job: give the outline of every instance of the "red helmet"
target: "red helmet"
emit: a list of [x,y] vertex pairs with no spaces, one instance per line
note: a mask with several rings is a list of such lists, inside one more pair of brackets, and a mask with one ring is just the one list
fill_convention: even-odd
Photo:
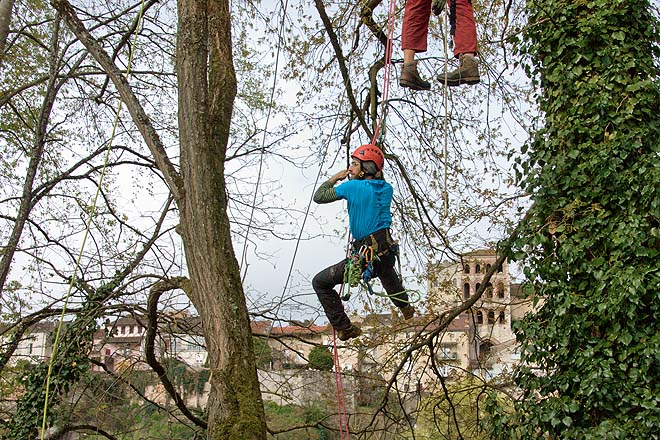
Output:
[[374,162],[378,170],[381,171],[384,165],[384,156],[380,148],[372,144],[365,144],[356,149],[351,156],[361,161],[370,161]]

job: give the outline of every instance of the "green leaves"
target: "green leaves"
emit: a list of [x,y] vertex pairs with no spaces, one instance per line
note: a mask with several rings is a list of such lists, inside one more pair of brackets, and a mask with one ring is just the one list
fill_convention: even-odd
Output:
[[315,369],[321,370],[328,371],[332,370],[333,364],[333,356],[331,352],[327,347],[323,346],[314,346],[311,350],[309,356],[309,367]]
[[[542,87],[539,103],[546,115],[544,127],[527,149],[527,159],[521,163],[524,187],[534,195],[533,221],[512,252],[522,262],[525,275],[545,302],[536,315],[528,317],[515,328],[522,345],[521,359],[542,370],[521,367],[516,378],[524,396],[516,405],[516,418],[504,420],[493,432],[493,438],[508,438],[537,439],[550,432],[553,438],[654,438],[660,430],[660,420],[654,396],[660,395],[660,353],[659,349],[660,303],[656,295],[660,269],[657,214],[659,202],[660,174],[658,167],[660,140],[659,104],[660,86],[657,80],[658,19],[648,2],[529,0],[530,26],[520,50],[533,61],[529,70],[539,76]],[[631,422],[631,417],[644,423]]]

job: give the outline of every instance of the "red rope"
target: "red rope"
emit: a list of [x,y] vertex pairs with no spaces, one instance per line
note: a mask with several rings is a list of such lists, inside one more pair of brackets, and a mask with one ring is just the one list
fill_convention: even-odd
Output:
[[[395,26],[396,8],[396,0],[390,0],[389,5],[387,26],[388,30],[387,42],[385,52],[385,63],[382,107],[379,121],[373,135],[372,144],[376,144],[380,131],[385,119],[387,105],[389,93],[389,87],[391,76],[393,35]],[[338,353],[336,332],[333,326],[333,354],[335,378],[335,387],[338,409],[337,413],[339,422],[340,440],[350,440],[350,429],[346,410],[346,406],[341,369]],[[347,250],[347,256],[348,256],[350,245],[350,234]],[[339,295],[341,296],[344,286],[342,282]]]
[[396,0],[390,0],[389,4],[388,19],[388,29],[387,42],[385,52],[385,63],[384,78],[382,100],[382,106],[380,118],[372,139],[372,144],[376,145],[380,131],[385,119],[387,102],[388,102],[389,91],[389,87],[391,76],[393,36],[395,27],[396,7]]
[[338,408],[338,416],[340,436],[340,440],[350,440],[350,430],[346,410],[344,389],[343,388],[343,381],[338,353],[336,332],[333,326],[333,334],[334,344],[333,349],[334,367],[335,377],[336,393]]

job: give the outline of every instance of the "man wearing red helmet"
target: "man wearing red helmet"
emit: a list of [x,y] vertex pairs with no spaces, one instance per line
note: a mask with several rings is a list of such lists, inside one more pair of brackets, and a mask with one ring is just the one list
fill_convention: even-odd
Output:
[[[408,297],[401,280],[394,267],[396,260],[396,252],[393,247],[395,243],[390,234],[389,229],[392,219],[390,209],[393,192],[392,186],[383,179],[382,169],[384,164],[384,157],[381,149],[371,143],[360,147],[353,153],[350,167],[337,173],[319,187],[314,195],[314,202],[322,204],[344,199],[348,204],[350,230],[354,240],[351,245],[355,251],[365,246],[370,247],[378,258],[373,260],[373,275],[378,277],[392,302],[400,309],[405,319],[410,319],[414,313],[414,309],[408,302]],[[352,323],[346,314],[340,297],[334,287],[343,282],[344,272],[348,259],[344,260],[321,271],[313,278],[312,285],[330,322],[337,331],[339,339],[343,341],[359,336],[362,330]],[[335,184],[348,176],[349,180],[336,187]]]

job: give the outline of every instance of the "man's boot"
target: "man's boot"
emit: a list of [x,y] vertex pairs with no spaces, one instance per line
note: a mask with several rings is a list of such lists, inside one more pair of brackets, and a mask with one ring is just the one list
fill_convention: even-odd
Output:
[[414,307],[409,304],[408,304],[401,308],[400,309],[402,314],[405,320],[409,320],[414,317],[415,311]]
[[[477,57],[470,54],[459,54],[459,68],[446,74],[446,82],[447,86],[458,86],[462,84],[466,84],[470,85],[480,83],[480,77]],[[443,74],[439,79],[443,84],[445,81],[445,77]]]
[[356,338],[362,334],[361,328],[353,324],[351,324],[348,328],[344,329],[338,330],[338,337],[341,341],[345,341],[352,338]]
[[402,69],[401,77],[399,82],[402,87],[406,87],[415,90],[430,90],[431,84],[420,77],[417,68],[417,61],[414,61],[410,63],[404,63]]

